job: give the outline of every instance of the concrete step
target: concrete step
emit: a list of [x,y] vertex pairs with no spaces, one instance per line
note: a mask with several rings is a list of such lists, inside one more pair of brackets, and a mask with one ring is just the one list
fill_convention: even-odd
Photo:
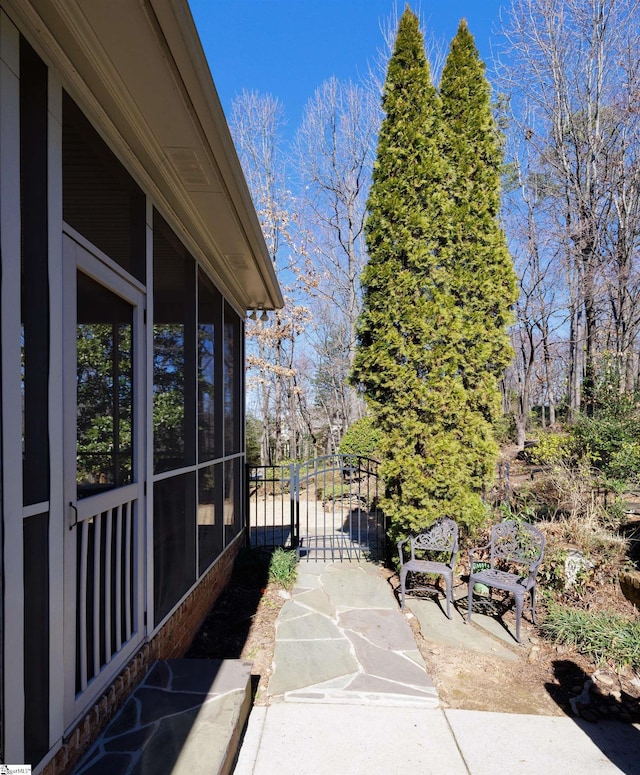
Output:
[[142,775],[147,772],[176,775],[226,775],[232,771],[240,740],[251,706],[251,664],[238,660],[182,660],[157,661],[147,675],[74,771],[74,775]]

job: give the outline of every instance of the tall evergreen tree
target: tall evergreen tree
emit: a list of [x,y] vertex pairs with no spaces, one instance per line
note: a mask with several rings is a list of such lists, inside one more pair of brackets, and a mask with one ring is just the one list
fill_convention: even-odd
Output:
[[451,171],[449,182],[449,199],[452,206],[452,226],[447,253],[451,287],[457,306],[464,311],[460,340],[460,370],[473,422],[466,424],[467,444],[475,446],[485,471],[480,476],[488,480],[493,474],[497,450],[493,442],[490,425],[500,411],[500,395],[497,381],[502,375],[512,356],[506,328],[512,320],[511,309],[517,298],[517,283],[512,261],[499,220],[502,150],[501,137],[492,114],[490,86],[485,76],[485,69],[465,20],[462,20],[450,47],[440,83],[442,126],[442,149]]
[[440,100],[432,82],[417,17],[407,8],[402,16],[383,92],[383,117],[369,198],[366,231],[369,261],[362,275],[363,305],[358,331],[358,347],[351,380],[361,387],[380,431],[381,474],[386,484],[383,505],[396,535],[430,524],[438,516],[447,515],[473,526],[485,513],[479,496],[485,471],[474,448],[468,447],[465,428],[470,412],[460,367],[463,311],[449,286],[448,248],[452,226],[447,182],[450,172],[441,152]]

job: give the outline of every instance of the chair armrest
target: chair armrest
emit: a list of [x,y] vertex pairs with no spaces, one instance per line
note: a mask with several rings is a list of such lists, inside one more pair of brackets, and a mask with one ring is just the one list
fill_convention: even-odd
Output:
[[538,572],[541,563],[543,558],[539,556],[539,558],[532,562],[529,566],[529,575],[528,573],[530,579],[534,579]]
[[491,548],[491,543],[489,543],[483,546],[475,547],[474,547],[468,550],[468,553],[470,561],[472,560],[475,553],[478,552],[484,551]]
[[408,543],[410,539],[408,537],[397,542],[397,548],[399,556],[401,567],[404,563],[403,546]]

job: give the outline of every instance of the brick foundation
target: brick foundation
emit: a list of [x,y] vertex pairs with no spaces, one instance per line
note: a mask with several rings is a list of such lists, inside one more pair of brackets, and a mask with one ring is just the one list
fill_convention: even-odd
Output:
[[79,722],[64,742],[62,747],[43,769],[41,775],[69,775],[82,756],[95,741],[107,724],[117,713],[133,690],[141,681],[156,660],[181,658],[185,654],[198,630],[220,594],[229,582],[235,559],[243,543],[243,536],[239,536],[227,549],[170,618],[148,643],[144,644],[114,681]]

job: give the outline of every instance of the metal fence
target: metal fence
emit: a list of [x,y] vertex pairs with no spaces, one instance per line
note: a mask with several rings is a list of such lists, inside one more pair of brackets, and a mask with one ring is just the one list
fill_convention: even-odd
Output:
[[377,560],[384,558],[386,535],[386,522],[379,505],[377,462],[371,459],[350,455],[328,455],[305,462],[274,466],[247,467],[247,508],[250,546],[268,548],[283,547],[296,550],[301,559],[314,560],[347,560],[365,558]]

